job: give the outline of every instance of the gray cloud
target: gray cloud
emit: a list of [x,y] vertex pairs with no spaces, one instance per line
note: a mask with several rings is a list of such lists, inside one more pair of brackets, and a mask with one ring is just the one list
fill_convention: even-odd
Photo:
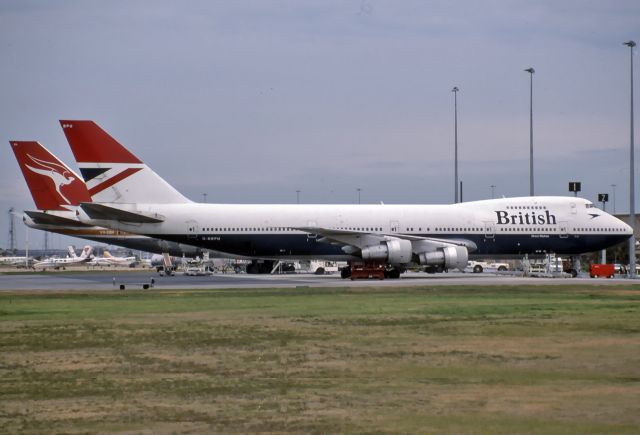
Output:
[[39,139],[65,161],[73,161],[57,121],[61,118],[94,119],[179,189],[198,201],[206,191],[210,202],[294,202],[296,189],[302,189],[304,202],[354,202],[356,187],[361,187],[366,201],[405,202],[449,202],[453,194],[452,157],[452,86],[460,86],[459,101],[461,176],[465,182],[465,199],[488,198],[491,184],[503,195],[522,195],[528,193],[528,75],[521,70],[534,65],[537,193],[565,194],[568,177],[582,177],[588,198],[615,182],[618,186],[619,210],[625,207],[628,134],[628,51],[620,42],[636,37],[640,6],[637,1],[501,1],[479,2],[354,0],[319,2],[273,1],[208,2],[139,1],[135,2],[17,1],[0,3],[0,45],[3,57],[0,131],[5,142],[0,163],[0,245],[5,245],[8,206],[33,207],[8,144],[9,139]]

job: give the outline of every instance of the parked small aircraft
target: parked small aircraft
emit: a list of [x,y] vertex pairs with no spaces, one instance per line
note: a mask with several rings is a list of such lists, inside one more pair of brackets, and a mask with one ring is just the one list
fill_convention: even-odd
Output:
[[93,257],[89,263],[90,265],[101,266],[120,266],[129,267],[133,265],[137,260],[134,256],[124,257],[113,256],[108,250],[104,250],[102,256],[98,257]]
[[34,269],[40,268],[44,269],[49,268],[59,269],[68,266],[88,262],[90,259],[90,255],[92,251],[92,246],[86,245],[83,249],[81,255],[77,256],[73,247],[74,246],[69,246],[69,256],[65,258],[61,258],[51,257],[35,263],[34,264]]

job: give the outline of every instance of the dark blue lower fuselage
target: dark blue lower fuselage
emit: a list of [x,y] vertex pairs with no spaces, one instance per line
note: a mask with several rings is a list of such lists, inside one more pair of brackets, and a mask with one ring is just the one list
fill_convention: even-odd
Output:
[[[242,256],[261,258],[314,258],[337,257],[349,258],[339,245],[334,245],[320,241],[319,238],[303,234],[210,234],[186,236],[182,234],[172,235],[147,234],[151,237],[162,237],[163,239]],[[554,253],[562,255],[573,255],[597,251],[628,240],[629,235],[593,234],[562,235],[554,234],[510,234],[506,235],[496,234],[492,236],[481,234],[430,234],[421,236],[432,238],[443,239],[469,240],[477,245],[477,250],[469,254],[482,256],[499,255],[521,256],[525,254],[537,254]]]

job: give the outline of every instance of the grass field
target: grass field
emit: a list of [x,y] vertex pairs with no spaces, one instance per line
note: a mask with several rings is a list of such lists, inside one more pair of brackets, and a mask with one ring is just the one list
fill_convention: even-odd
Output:
[[0,432],[212,432],[335,432],[474,433],[640,433],[640,287],[465,287],[422,288],[272,289],[106,292],[0,293]]

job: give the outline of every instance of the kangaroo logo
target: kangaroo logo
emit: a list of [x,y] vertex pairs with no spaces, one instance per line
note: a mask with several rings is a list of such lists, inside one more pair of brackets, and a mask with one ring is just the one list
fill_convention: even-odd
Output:
[[42,160],[27,154],[27,157],[34,163],[34,167],[27,164],[24,166],[33,172],[50,178],[55,187],[56,191],[67,204],[72,204],[61,192],[61,187],[71,184],[76,179],[70,171],[65,166],[55,163]]

